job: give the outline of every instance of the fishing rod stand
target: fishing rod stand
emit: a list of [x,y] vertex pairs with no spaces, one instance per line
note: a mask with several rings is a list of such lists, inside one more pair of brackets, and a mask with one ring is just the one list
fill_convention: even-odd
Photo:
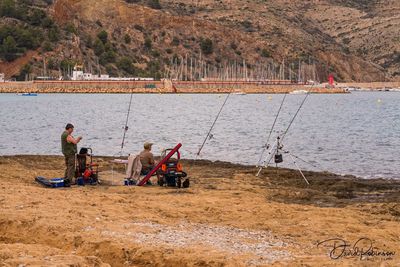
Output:
[[260,167],[256,175],[258,177],[263,169],[267,169],[270,165],[273,159],[276,166],[278,168],[278,164],[282,163],[284,161],[283,156],[283,154],[288,154],[292,161],[295,166],[300,173],[302,177],[309,186],[309,183],[307,179],[302,171],[298,165],[293,155],[287,150],[283,150],[283,144],[281,143],[281,139],[278,135],[276,142],[276,144],[272,147],[264,161],[264,165]]
[[309,182],[300,168],[297,164],[297,163],[293,155],[288,151],[284,151],[284,153],[287,153],[290,157],[291,158],[293,163],[300,173],[303,179],[304,179],[308,186],[310,184]]

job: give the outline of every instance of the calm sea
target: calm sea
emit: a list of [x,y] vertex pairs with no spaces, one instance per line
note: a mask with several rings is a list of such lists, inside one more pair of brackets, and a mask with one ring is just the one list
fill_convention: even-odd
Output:
[[[400,178],[400,92],[356,92],[351,94],[329,95],[310,95],[284,140],[284,148],[294,155],[303,159],[313,165],[297,160],[301,168],[313,170],[326,170],[341,174],[352,174],[368,178],[375,177]],[[92,147],[95,155],[114,155],[119,154],[130,95],[94,94],[41,94],[36,97],[27,97],[1,93],[0,98],[0,155],[31,154],[60,154],[60,136],[66,123],[71,121],[75,126],[75,136],[83,135],[83,140],[80,145]],[[194,158],[224,100],[225,95],[190,94],[184,95],[139,94],[133,96],[131,111],[124,153],[135,153],[141,150],[143,142],[150,141],[155,143],[153,150],[158,155],[163,148],[173,147],[179,142],[183,143],[182,154],[184,158]],[[262,95],[231,95],[212,133],[214,138],[208,140],[199,158],[256,165],[282,99],[283,95]],[[288,95],[279,118],[271,141],[286,128],[305,95]],[[295,168],[289,156],[285,155],[284,166]]]

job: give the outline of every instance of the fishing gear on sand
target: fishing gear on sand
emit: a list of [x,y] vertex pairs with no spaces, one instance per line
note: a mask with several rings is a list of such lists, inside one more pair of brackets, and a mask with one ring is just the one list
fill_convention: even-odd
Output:
[[[310,94],[309,91],[303,99],[296,112],[290,121],[284,132],[283,132],[281,136],[278,135],[275,143],[269,151],[267,155],[258,170],[256,176],[259,176],[262,170],[268,168],[273,159],[276,166],[284,161],[283,154],[288,154],[296,168],[297,168],[305,182],[309,185],[309,183],[304,174],[297,164],[295,158],[300,159],[300,158],[293,155],[287,150],[283,150],[283,141],[288,132],[303,106]],[[270,147],[269,142],[268,144],[273,128],[275,127],[276,121],[282,108],[286,95],[283,99],[274,122],[267,140],[266,150]],[[259,160],[259,164],[260,162],[262,160]],[[264,153],[265,149],[263,152]]]

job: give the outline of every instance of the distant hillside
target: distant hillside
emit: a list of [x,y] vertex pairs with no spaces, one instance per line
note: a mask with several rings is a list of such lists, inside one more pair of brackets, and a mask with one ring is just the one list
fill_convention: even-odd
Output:
[[160,0],[60,0],[53,1],[17,0],[3,0],[0,4],[0,71],[23,80],[28,75],[58,75],[67,73],[76,63],[83,64],[86,69],[95,73],[106,72],[116,76],[125,75],[163,77],[184,60],[199,62],[216,67],[238,62],[252,71],[266,64],[279,64],[283,61],[296,73],[300,62],[305,62],[316,66],[319,79],[324,81],[330,72],[340,81],[365,81],[400,80],[400,1],[394,0],[316,0],[312,1],[288,0],[261,1],[257,0],[198,1]]

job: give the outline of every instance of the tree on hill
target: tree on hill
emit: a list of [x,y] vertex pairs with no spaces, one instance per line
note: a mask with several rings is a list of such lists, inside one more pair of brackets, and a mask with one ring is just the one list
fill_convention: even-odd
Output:
[[150,8],[157,9],[162,9],[162,7],[159,1],[160,0],[148,0],[148,5]]
[[0,17],[14,17],[16,14],[16,6],[14,0],[3,0],[1,1],[0,2]]
[[133,64],[132,60],[128,57],[122,57],[116,64],[119,69],[124,71],[129,74],[134,75],[136,73],[136,69]]
[[200,41],[200,45],[202,52],[206,55],[212,54],[213,52],[213,43],[211,39],[207,38],[208,39],[201,39]]
[[12,61],[13,60],[17,57],[16,53],[18,52],[17,44],[15,40],[12,36],[7,36],[4,40],[1,49],[5,59],[8,61]]
[[101,40],[103,44],[106,44],[108,40],[108,33],[104,30],[102,30],[102,31],[98,33],[97,37]]
[[104,53],[105,50],[103,42],[99,39],[97,38],[94,43],[94,48],[93,46],[94,52],[97,56],[99,56],[103,53]]
[[126,44],[130,44],[132,39],[131,38],[129,34],[125,34],[124,39],[124,40]]
[[148,50],[150,50],[152,47],[152,40],[148,37],[146,37],[144,43],[144,47]]

